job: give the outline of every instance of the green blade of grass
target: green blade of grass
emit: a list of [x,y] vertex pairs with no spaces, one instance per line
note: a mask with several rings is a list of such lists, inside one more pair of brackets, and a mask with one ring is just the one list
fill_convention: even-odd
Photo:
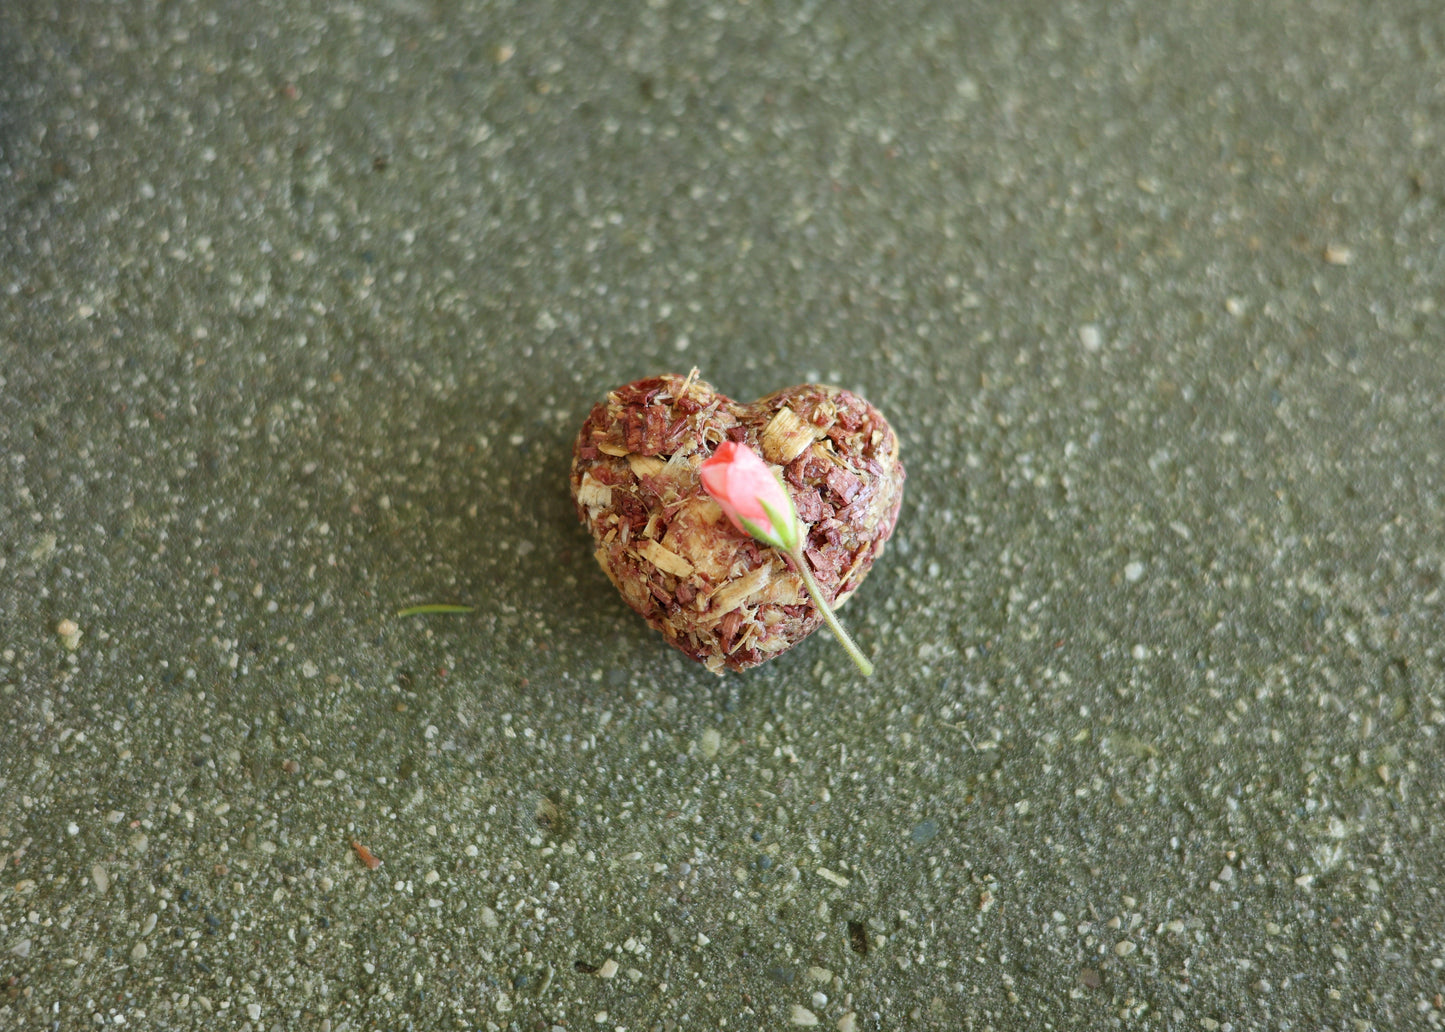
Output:
[[469,613],[473,611],[474,607],[466,605],[450,604],[424,604],[401,609],[396,613],[396,617],[403,617],[419,615]]

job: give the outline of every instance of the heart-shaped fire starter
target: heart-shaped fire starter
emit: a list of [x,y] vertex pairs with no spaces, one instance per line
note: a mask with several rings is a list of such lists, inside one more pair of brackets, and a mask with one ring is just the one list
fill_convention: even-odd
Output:
[[784,554],[735,528],[700,483],[699,467],[724,440],[747,444],[780,472],[808,535],[802,548],[824,595],[836,609],[857,587],[882,551],[898,517],[904,479],[896,435],[880,412],[860,397],[839,388],[808,384],[781,390],[750,404],[737,404],[696,378],[696,371],[687,377],[669,374],[633,382],[613,391],[592,409],[575,442],[570,481],[578,513],[594,538],[596,559],[627,602],[673,645],[715,673],[754,667],[798,644],[824,621]]

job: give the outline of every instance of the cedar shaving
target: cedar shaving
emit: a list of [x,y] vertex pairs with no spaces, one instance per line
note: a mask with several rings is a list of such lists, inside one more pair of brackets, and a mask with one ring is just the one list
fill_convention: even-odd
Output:
[[654,456],[630,455],[626,456],[629,466],[634,474],[640,479],[649,476],[657,476],[668,466],[667,462]]
[[579,505],[589,508],[602,509],[610,506],[612,491],[610,487],[599,482],[588,474],[583,477],[576,492],[576,500]]
[[786,405],[777,410],[760,435],[761,456],[770,463],[785,466],[811,445],[819,435],[818,428],[804,422]]
[[771,562],[758,566],[739,577],[729,581],[712,593],[709,599],[711,611],[718,614],[726,613],[738,609],[750,598],[765,587],[772,579],[775,567]]
[[680,578],[690,577],[694,571],[692,564],[654,540],[646,540],[637,549],[637,553],[643,558],[654,564],[657,568],[667,573]]

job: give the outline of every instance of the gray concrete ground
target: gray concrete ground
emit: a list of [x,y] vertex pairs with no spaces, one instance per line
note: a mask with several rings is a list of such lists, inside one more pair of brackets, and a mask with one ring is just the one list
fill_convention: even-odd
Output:
[[[1426,1030],[1445,1023],[1445,650],[1445,357],[1445,25],[1437,0],[804,3],[64,2],[9,0],[0,8],[0,1020],[3,1028],[568,1029]],[[843,615],[881,671],[864,682],[823,634],[758,672],[716,679],[672,652],[623,605],[594,563],[565,491],[571,439],[594,399],[630,378],[692,367],[741,400],[802,380],[834,381],[868,396],[899,428],[910,480],[895,542]],[[398,618],[402,606],[467,602],[471,614]]]

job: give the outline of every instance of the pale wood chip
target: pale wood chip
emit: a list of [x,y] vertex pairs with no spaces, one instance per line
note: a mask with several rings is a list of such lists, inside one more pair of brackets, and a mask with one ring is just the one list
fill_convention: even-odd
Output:
[[[690,457],[695,453],[685,445],[677,450],[665,463],[667,473],[672,476],[677,477],[684,467],[691,469]],[[699,456],[699,462],[703,461]]]
[[741,577],[724,584],[710,595],[711,615],[715,614],[718,620],[728,612],[741,606],[755,593],[763,589],[772,578],[773,568],[771,563],[759,565]]
[[645,476],[654,476],[663,471],[667,464],[665,461],[654,456],[646,456],[630,453],[626,457],[633,474],[640,479]]
[[770,604],[782,606],[795,605],[803,599],[804,590],[801,580],[796,574],[790,572],[785,575],[774,577],[759,594],[756,600],[759,604]]
[[716,502],[704,495],[691,495],[674,513],[669,526],[662,539],[663,544],[692,564],[698,576],[714,585],[726,579],[738,547],[736,536],[724,531],[726,519]]
[[748,622],[739,635],[729,654],[748,647],[758,636],[761,630],[761,626],[754,622]]
[[837,404],[829,398],[818,403],[814,411],[813,423],[818,426],[821,435],[826,433],[836,421],[837,415]]
[[781,465],[789,464],[821,435],[820,429],[802,421],[791,408],[784,406],[776,412],[761,432],[759,442],[763,457],[769,462]]
[[647,540],[638,547],[638,554],[663,571],[679,577],[690,577],[695,570],[692,564],[656,541]]
[[[612,497],[612,490],[610,486],[601,483],[589,473],[585,473],[576,492],[576,499],[579,504],[590,509],[598,509],[605,508],[611,505]],[[595,518],[596,513],[590,514]]]
[[786,635],[774,632],[764,637],[759,637],[752,642],[754,646],[760,653],[772,653],[784,651],[795,643]]

